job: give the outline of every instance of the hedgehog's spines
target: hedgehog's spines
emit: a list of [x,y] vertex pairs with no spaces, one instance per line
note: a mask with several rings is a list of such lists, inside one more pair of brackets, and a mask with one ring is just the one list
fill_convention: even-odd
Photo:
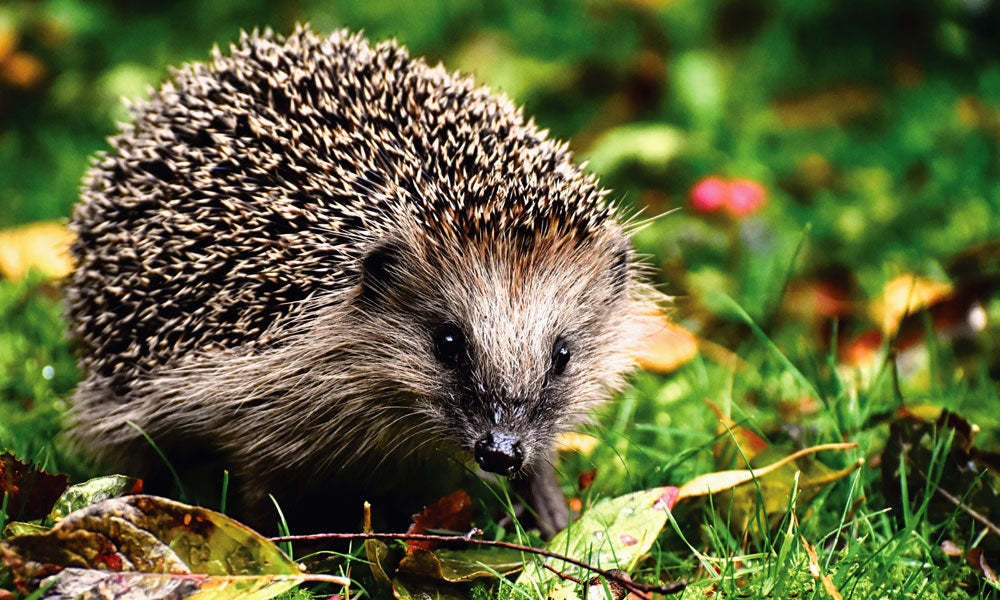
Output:
[[[593,342],[593,365],[569,409],[536,422],[542,441],[619,383],[629,360],[619,348],[629,301],[612,292],[623,287],[639,297],[641,284],[621,286],[620,249],[625,240],[621,204],[608,198],[595,177],[572,163],[569,144],[551,139],[511,101],[440,65],[429,66],[392,39],[373,46],[361,35],[342,30],[322,39],[302,24],[285,38],[270,29],[243,31],[225,54],[216,44],[209,61],[180,65],[159,88],[129,107],[135,121],[109,140],[113,149],[92,159],[71,225],[78,238],[72,249],[78,265],[67,293],[69,320],[83,350],[80,364],[87,377],[75,396],[78,435],[100,451],[121,453],[135,434],[122,423],[139,422],[152,433],[202,435],[243,463],[327,466],[407,438],[412,430],[395,431],[396,419],[420,416],[428,433],[462,410],[450,394],[440,394],[442,404],[401,405],[402,397],[430,397],[442,385],[424,371],[398,373],[388,357],[398,355],[400,365],[427,350],[428,329],[438,320],[470,318],[511,366],[533,358],[532,374],[495,373],[498,389],[517,393],[544,380],[555,322]],[[392,242],[407,286],[382,298],[421,313],[405,319],[367,300],[361,281],[367,254]],[[512,337],[512,319],[536,340],[531,349]],[[489,313],[492,297],[523,293],[500,304],[515,314]],[[570,321],[559,312],[579,298],[580,323]],[[458,314],[443,315],[444,293]],[[396,336],[391,343],[370,341],[389,332]],[[630,264],[623,277],[636,279],[638,270]],[[337,438],[355,431],[352,445]]]

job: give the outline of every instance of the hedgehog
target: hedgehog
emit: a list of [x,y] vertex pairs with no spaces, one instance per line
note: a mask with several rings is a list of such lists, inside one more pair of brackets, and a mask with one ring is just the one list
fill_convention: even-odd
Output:
[[550,535],[566,524],[568,513],[553,464],[555,436],[586,422],[594,408],[622,387],[633,364],[634,318],[658,302],[629,240],[632,219],[584,167],[574,163],[567,144],[552,139],[505,96],[415,57],[393,40],[372,46],[362,35],[339,31],[325,37],[302,24],[286,37],[268,30],[243,33],[227,54],[215,47],[210,61],[182,65],[146,100],[129,105],[135,121],[110,140],[111,150],[94,157],[72,217],[74,272],[67,287],[67,312],[84,379],[73,395],[71,435],[100,461],[152,474],[162,452],[178,471],[214,464],[232,471],[240,513],[250,522],[273,514],[272,497],[294,518],[307,519],[317,505],[353,516],[364,499],[394,507],[447,491],[449,474],[475,469],[512,479],[543,533]]

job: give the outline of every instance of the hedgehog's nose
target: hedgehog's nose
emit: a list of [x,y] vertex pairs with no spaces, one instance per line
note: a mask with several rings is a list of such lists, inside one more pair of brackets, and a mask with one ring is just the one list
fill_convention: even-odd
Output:
[[515,435],[497,431],[491,431],[475,443],[474,455],[477,462],[484,470],[506,476],[511,476],[520,469],[523,459],[521,444],[519,438]]

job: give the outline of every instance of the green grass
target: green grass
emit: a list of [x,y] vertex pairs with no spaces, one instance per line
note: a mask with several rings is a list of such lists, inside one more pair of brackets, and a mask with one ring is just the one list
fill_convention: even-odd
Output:
[[[987,443],[996,439],[995,423],[989,416],[1000,403],[997,381],[942,374],[932,386],[903,384],[897,392],[886,367],[868,385],[857,389],[809,378],[796,364],[829,363],[828,358],[786,354],[762,332],[749,337],[742,354],[747,366],[735,372],[701,356],[668,377],[638,372],[632,388],[602,412],[600,425],[587,430],[602,441],[591,455],[569,454],[559,466],[566,492],[589,505],[600,498],[665,484],[680,484],[698,474],[724,468],[741,468],[742,459],[737,455],[730,464],[719,464],[711,447],[732,434],[716,434],[716,419],[703,402],[704,397],[731,411],[735,421],[753,427],[773,445],[778,456],[795,447],[845,439],[860,444],[854,453],[823,455],[830,468],[839,469],[862,456],[866,466],[822,490],[813,498],[780,498],[778,504],[794,510],[763,513],[769,502],[754,491],[679,505],[651,555],[640,564],[636,577],[650,581],[686,578],[693,582],[682,598],[699,598],[711,593],[733,597],[825,597],[821,584],[811,577],[802,537],[817,549],[820,564],[844,598],[935,598],[996,597],[997,590],[975,575],[962,559],[945,556],[939,545],[945,539],[964,547],[992,543],[981,527],[958,510],[944,508],[935,490],[938,484],[961,498],[970,490],[954,486],[976,480],[975,474],[956,480],[945,472],[953,435],[936,436],[917,459],[927,478],[921,486],[901,471],[889,477],[870,460],[901,449],[887,444],[891,420],[870,418],[898,407],[900,391],[906,403],[934,400],[984,426],[982,434]],[[51,285],[33,280],[18,284],[0,282],[5,388],[33,400],[29,403],[6,402],[2,444],[25,457],[43,461],[52,471],[76,464],[55,439],[74,375]],[[837,389],[816,413],[783,425],[774,400],[811,389]],[[334,570],[357,577],[364,568],[363,554],[352,559],[336,558]],[[932,344],[933,364],[946,369],[955,358],[947,344]],[[594,484],[582,493],[577,490],[577,476],[595,467],[599,471]],[[47,379],[38,372],[48,363],[69,371],[69,375]],[[490,535],[501,535],[499,527],[482,515],[477,523]],[[770,389],[774,396],[745,401],[755,390]],[[485,504],[511,503],[500,496]],[[820,370],[819,374],[834,380],[839,376]],[[996,486],[995,473],[985,480]],[[506,539],[522,539],[509,532]]]

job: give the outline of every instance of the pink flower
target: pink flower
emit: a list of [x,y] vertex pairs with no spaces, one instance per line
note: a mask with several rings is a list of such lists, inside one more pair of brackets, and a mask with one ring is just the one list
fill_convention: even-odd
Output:
[[764,187],[756,181],[748,179],[736,179],[729,183],[729,191],[726,208],[731,215],[737,218],[743,218],[761,209],[767,201],[767,193]]
[[695,211],[706,214],[716,212],[723,208],[727,204],[730,193],[729,184],[719,177],[706,177],[700,181],[691,189],[690,196],[690,202]]

